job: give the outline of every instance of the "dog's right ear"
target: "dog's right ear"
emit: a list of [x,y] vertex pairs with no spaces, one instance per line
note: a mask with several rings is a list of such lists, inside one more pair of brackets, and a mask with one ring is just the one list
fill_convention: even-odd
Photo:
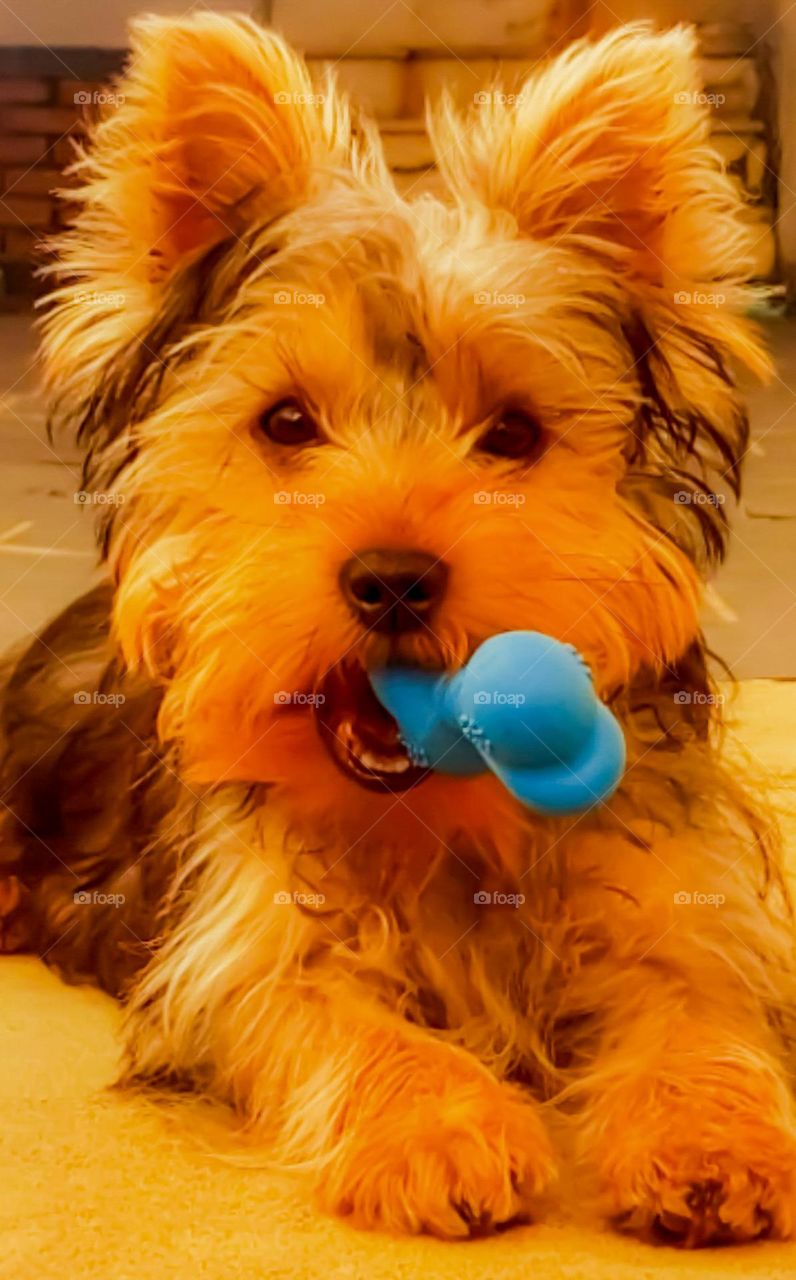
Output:
[[67,267],[85,276],[97,290],[105,283],[118,289],[122,278],[158,283],[190,256],[206,250],[223,237],[240,234],[253,218],[272,216],[302,200],[319,171],[347,160],[351,132],[345,104],[333,92],[317,93],[303,61],[282,40],[246,18],[200,13],[187,19],[142,18],[133,25],[131,61],[114,94],[116,108],[94,129],[86,153],[74,168],[83,184],[69,197],[80,205],[75,232],[62,243]]
[[[94,129],[72,171],[77,184],[66,193],[76,211],[69,226],[52,241],[53,260],[41,272],[54,286],[43,301],[42,348],[53,423],[72,427],[89,448],[83,485],[98,481],[97,463],[114,443],[123,458],[133,450],[131,428],[155,403],[170,349],[182,342],[192,323],[200,322],[213,270],[191,272],[191,267],[226,244],[247,243],[248,233],[306,201],[338,171],[356,161],[361,174],[380,163],[371,133],[354,158],[348,107],[329,81],[316,91],[303,61],[281,39],[245,17],[228,17],[205,12],[183,19],[148,17],[133,23],[130,65],[110,95],[111,107]],[[104,469],[112,476],[119,459]]]

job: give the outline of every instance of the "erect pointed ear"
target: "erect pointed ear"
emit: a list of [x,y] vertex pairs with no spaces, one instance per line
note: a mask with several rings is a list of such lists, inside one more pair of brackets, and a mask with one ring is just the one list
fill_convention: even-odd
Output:
[[747,420],[727,362],[737,358],[762,377],[770,365],[753,326],[741,312],[748,299],[744,284],[752,271],[756,232],[743,210],[742,199],[709,143],[709,113],[698,79],[694,36],[684,27],[656,35],[645,24],[618,29],[595,43],[581,39],[529,79],[518,95],[482,94],[465,120],[444,102],[432,124],[441,170],[460,201],[498,214],[497,226],[513,216],[517,235],[581,254],[593,289],[595,269],[605,266],[605,297],[611,299],[627,357],[626,375],[637,383],[638,416],[626,449],[630,467],[669,474],[676,489],[704,487],[708,477],[737,488],[740,464],[748,444]]
[[518,95],[481,94],[468,119],[461,121],[445,103],[435,125],[440,167],[458,195],[513,213],[521,232],[538,239],[577,238],[583,246],[615,255],[634,272],[655,283],[671,278],[707,280],[742,273],[746,267],[744,229],[737,218],[739,199],[708,144],[709,119],[697,73],[694,35],[684,26],[658,35],[642,24],[618,29],[597,42],[580,40],[529,78]]
[[157,282],[187,257],[231,234],[239,234],[254,218],[278,213],[304,197],[318,169],[345,161],[350,138],[347,110],[331,90],[317,92],[302,61],[277,37],[246,18],[200,13],[186,19],[144,18],[132,25],[132,60],[114,95],[117,108],[93,130],[86,155],[76,168],[84,183],[72,196],[82,204],[75,240],[65,243],[66,254],[84,277],[93,272]]

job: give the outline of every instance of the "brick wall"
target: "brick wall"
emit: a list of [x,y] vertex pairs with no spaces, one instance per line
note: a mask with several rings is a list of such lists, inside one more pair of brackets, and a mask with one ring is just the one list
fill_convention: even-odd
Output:
[[37,78],[0,80],[0,256],[7,293],[16,293],[29,287],[32,267],[40,240],[58,227],[60,214],[53,190],[64,185],[62,170],[73,156],[72,139],[79,135],[83,106],[78,94],[93,94],[94,84],[42,76]]
[[35,288],[34,269],[43,260],[42,243],[68,217],[68,204],[55,198],[54,190],[68,188],[69,179],[62,173],[74,157],[74,140],[80,136],[87,114],[97,109],[109,78],[117,71],[124,57],[121,51],[71,49],[66,53],[48,49],[0,48],[0,306],[14,306],[14,299],[28,295]]
[[[69,204],[55,199],[52,190],[69,185],[61,170],[69,164],[86,115],[100,106],[109,81],[124,60],[122,51],[78,50],[0,50],[0,305],[9,306],[34,288],[34,262],[42,260],[41,243],[69,213]],[[425,97],[436,98],[443,86],[465,105],[472,102],[475,89],[489,86],[499,67],[507,90],[519,85],[535,63],[535,55],[462,58],[444,49],[332,59],[339,82],[380,122],[387,159],[401,184],[416,193],[426,180],[434,186],[433,159],[422,116]],[[761,110],[761,74],[755,49],[750,55],[747,33],[716,27],[703,50],[702,77],[714,108],[714,142],[750,202],[749,216],[757,225],[757,275],[769,278],[775,266],[775,177],[765,112]],[[311,71],[319,77],[326,64],[324,57],[310,57]],[[567,15],[577,12],[581,0],[565,0]],[[500,12],[509,12],[516,0],[501,0]],[[468,0],[473,8],[484,11],[484,0]]]

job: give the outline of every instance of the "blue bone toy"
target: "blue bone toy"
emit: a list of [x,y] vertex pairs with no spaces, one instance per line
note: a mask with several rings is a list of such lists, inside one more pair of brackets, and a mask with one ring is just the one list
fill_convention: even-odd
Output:
[[527,807],[547,816],[580,812],[614,793],[625,766],[625,739],[616,718],[595,694],[589,669],[575,648],[538,632],[516,631],[493,636],[481,645],[462,669],[452,675],[419,668],[396,666],[374,670],[370,677],[376,695],[398,724],[402,739],[414,763],[453,775],[470,776],[490,769],[510,792]]

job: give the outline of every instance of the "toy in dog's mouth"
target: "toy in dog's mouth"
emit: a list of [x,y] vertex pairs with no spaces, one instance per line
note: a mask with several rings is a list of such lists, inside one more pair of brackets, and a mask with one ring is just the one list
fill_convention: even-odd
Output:
[[318,697],[315,707],[316,720],[321,738],[333,761],[345,775],[366,788],[389,791],[402,791],[416,785],[429,775],[430,769],[414,764],[400,737],[397,723],[378,700],[365,670],[358,662],[341,661],[329,670],[317,690]]

